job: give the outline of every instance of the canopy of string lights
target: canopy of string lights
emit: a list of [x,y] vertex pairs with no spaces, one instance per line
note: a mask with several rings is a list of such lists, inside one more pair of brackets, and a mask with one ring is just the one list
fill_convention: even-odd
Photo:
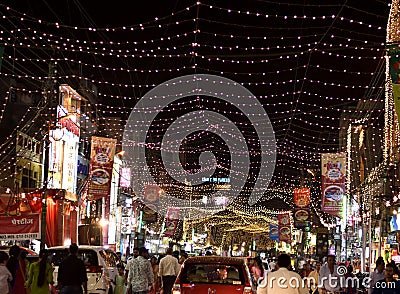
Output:
[[[272,179],[268,185],[261,187],[264,196],[253,206],[248,205],[246,190],[227,206],[230,211],[240,215],[240,225],[248,223],[248,217],[257,213],[267,221],[280,210],[290,209],[293,188],[306,184],[312,187],[312,208],[322,223],[328,223],[333,220],[320,210],[320,199],[319,177],[322,153],[332,153],[345,151],[343,140],[347,130],[346,121],[364,118],[363,123],[376,130],[376,148],[380,148],[384,137],[381,133],[384,118],[385,46],[386,30],[390,7],[389,1],[330,0],[322,1],[310,0],[278,1],[260,0],[238,1],[206,1],[142,1],[139,7],[127,7],[124,1],[91,4],[74,0],[67,8],[66,3],[52,7],[43,0],[32,8],[27,1],[0,4],[1,21],[0,44],[4,49],[0,74],[4,90],[0,107],[1,148],[0,159],[1,164],[0,179],[4,180],[12,169],[10,155],[17,129],[22,131],[37,127],[36,138],[41,141],[45,127],[43,121],[48,113],[41,99],[45,82],[53,82],[81,86],[86,85],[97,98],[89,100],[88,107],[95,112],[97,135],[117,138],[120,144],[129,115],[141,97],[158,85],[171,79],[193,74],[205,74],[225,77],[247,88],[259,101],[268,115],[276,140],[276,163]],[[204,111],[218,113],[237,126],[252,154],[248,179],[255,182],[259,176],[260,144],[252,122],[240,109],[221,100],[205,95],[178,98],[182,94],[177,92],[175,101],[167,106],[156,116],[148,132],[147,149],[151,150],[152,169],[163,174],[167,173],[160,162],[163,149],[161,142],[166,131],[179,132],[173,123],[179,116],[188,126],[195,122],[194,117],[184,116],[190,111]],[[204,151],[213,152],[218,168],[215,173],[222,177],[235,175],[227,144],[210,130],[190,134],[177,152],[185,153],[185,170],[192,173],[199,169],[199,156]],[[14,94],[24,98],[26,103],[16,113],[7,111]],[[179,185],[173,182],[164,182],[164,187],[174,189],[180,194]],[[56,71],[49,77],[49,64],[56,64]],[[242,106],[253,107],[244,96]],[[141,109],[145,113],[155,110],[149,107]],[[217,217],[211,221],[218,223],[222,218]],[[245,189],[253,189],[254,185],[249,184]],[[377,156],[374,161],[378,164],[381,159]],[[82,136],[82,140],[89,140],[89,136]],[[131,128],[140,127],[139,121]]]

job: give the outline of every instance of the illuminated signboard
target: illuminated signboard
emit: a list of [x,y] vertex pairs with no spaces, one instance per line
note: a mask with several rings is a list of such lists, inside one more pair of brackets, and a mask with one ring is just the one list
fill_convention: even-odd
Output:
[[203,182],[207,182],[213,184],[215,184],[214,189],[215,190],[230,190],[231,188],[230,182],[230,178],[222,178],[214,177],[206,178],[208,177],[203,177],[202,180]]
[[121,173],[120,182],[120,186],[123,187],[130,187],[131,185],[131,169],[128,167],[122,167],[120,173]]
[[220,178],[214,177],[210,178],[204,177],[202,179],[203,182],[218,183],[218,184],[223,183],[230,183],[230,178]]
[[50,143],[49,174],[49,188],[60,189],[66,190],[66,198],[72,200],[76,200],[76,191],[78,159],[78,153],[80,133],[80,103],[84,99],[69,86],[63,85],[59,87],[61,104],[57,106],[57,115],[56,128],[50,131]]

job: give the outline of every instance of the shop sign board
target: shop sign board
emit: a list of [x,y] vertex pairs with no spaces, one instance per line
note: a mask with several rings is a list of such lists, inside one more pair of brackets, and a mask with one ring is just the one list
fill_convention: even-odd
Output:
[[40,239],[40,216],[39,212],[34,214],[30,214],[15,216],[0,216],[0,240],[19,240],[36,239]]

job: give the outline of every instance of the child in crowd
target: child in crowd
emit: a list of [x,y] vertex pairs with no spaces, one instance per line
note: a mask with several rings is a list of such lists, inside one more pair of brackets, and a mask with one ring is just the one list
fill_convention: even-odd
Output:
[[9,258],[8,254],[4,251],[0,251],[0,293],[8,294],[12,293],[10,291],[10,283],[12,279],[12,276],[9,270],[7,269],[6,264]]
[[118,268],[118,274],[113,282],[115,285],[114,294],[125,294],[126,282],[125,276],[124,273],[124,267],[121,265],[119,265]]

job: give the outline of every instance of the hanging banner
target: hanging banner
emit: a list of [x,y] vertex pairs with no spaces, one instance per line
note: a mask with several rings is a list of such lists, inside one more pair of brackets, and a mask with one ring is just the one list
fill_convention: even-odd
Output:
[[40,227],[40,214],[31,214],[15,216],[0,216],[0,240],[19,240],[36,239],[40,239],[41,234]]
[[164,237],[169,237],[174,235],[178,223],[179,215],[179,208],[174,208],[170,207],[167,212],[165,224],[164,234],[163,232]]
[[321,175],[322,187],[321,191],[322,195],[322,203],[321,207],[323,211],[337,217],[343,217],[343,211],[344,201],[346,190],[346,153],[326,153],[321,155]]
[[158,209],[159,199],[161,192],[161,188],[157,185],[146,185],[144,189],[144,199],[145,205],[143,209],[144,214],[143,215],[143,220],[147,223],[153,223],[157,221],[157,215]]
[[310,218],[310,188],[305,187],[303,188],[295,188],[293,193],[294,209],[294,227],[300,229],[305,228],[309,226]]
[[274,225],[270,224],[269,229],[270,227],[269,238],[273,241],[279,242],[279,229],[278,225]]
[[131,187],[131,169],[128,167],[121,167],[120,172],[120,187],[128,188]]
[[286,213],[282,213],[278,214],[278,218],[279,236],[279,240],[287,243],[291,243],[291,229],[290,212],[284,212]]
[[115,153],[116,139],[105,138],[93,136],[91,140],[91,155],[90,160],[89,183],[88,199],[92,200],[96,200],[103,197],[109,196],[110,192],[113,166],[113,161]]

